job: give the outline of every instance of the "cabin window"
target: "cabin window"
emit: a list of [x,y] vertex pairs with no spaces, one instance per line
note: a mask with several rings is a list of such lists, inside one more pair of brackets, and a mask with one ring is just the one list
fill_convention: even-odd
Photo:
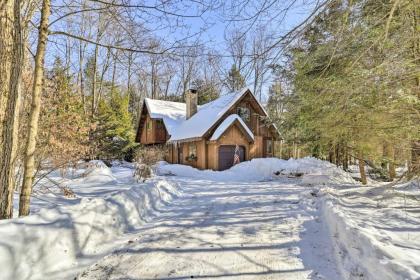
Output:
[[244,121],[249,122],[250,120],[250,109],[245,107],[238,107],[237,112],[237,113]]
[[158,120],[156,121],[157,125],[157,129],[163,129],[163,121],[162,120]]
[[147,123],[147,130],[151,130],[152,128],[152,120],[148,120]]
[[197,158],[197,148],[196,144],[191,143],[190,145],[189,143],[188,158],[186,159],[191,160],[196,160]]

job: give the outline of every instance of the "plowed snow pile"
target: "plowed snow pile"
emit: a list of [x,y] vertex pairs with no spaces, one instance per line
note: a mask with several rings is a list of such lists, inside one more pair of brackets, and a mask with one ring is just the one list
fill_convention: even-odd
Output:
[[0,279],[45,279],[46,274],[51,279],[63,279],[65,275],[72,275],[72,269],[78,270],[82,266],[88,264],[119,244],[126,241],[117,239],[125,233],[130,233],[153,217],[160,206],[167,203],[180,194],[176,185],[172,184],[163,179],[157,180],[152,180],[146,184],[135,184],[128,190],[118,191],[118,182],[108,167],[102,162],[95,161],[90,163],[83,178],[75,179],[71,184],[77,183],[83,185],[87,193],[91,182],[102,184],[102,190],[107,189],[115,190],[102,197],[93,183],[91,191],[97,194],[94,198],[86,197],[79,198],[79,203],[74,205],[74,199],[69,200],[70,205],[66,205],[66,201],[61,201],[63,205],[48,209],[42,209],[35,214],[24,218],[0,221]]
[[283,160],[276,158],[260,158],[240,163],[225,171],[214,171],[208,170],[202,171],[185,165],[169,164],[162,162],[157,166],[157,172],[161,175],[172,175],[220,181],[251,181],[272,180],[282,176],[286,176],[300,173],[304,175],[301,178],[301,183],[306,184],[320,185],[325,184],[356,184],[355,180],[348,173],[328,162],[309,157],[308,158]]
[[89,162],[87,167],[83,175],[84,175],[82,181],[84,183],[92,183],[90,182],[99,183],[107,183],[114,182],[117,180],[116,179],[113,175],[111,169],[105,165],[105,163],[99,160],[93,160]]
[[393,280],[420,279],[420,185],[418,181],[397,185],[386,185],[371,187],[355,187],[343,189],[337,188],[326,188],[321,191],[321,206],[322,211],[321,215],[327,224],[335,244],[336,252],[341,271],[345,279],[364,279]]

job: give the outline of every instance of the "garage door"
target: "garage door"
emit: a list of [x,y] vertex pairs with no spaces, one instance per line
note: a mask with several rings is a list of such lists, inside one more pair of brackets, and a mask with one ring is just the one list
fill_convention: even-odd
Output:
[[[224,170],[228,169],[233,166],[235,149],[235,145],[224,145],[219,147],[219,170]],[[240,160],[242,163],[245,159],[245,149],[243,146],[239,146],[239,150]]]

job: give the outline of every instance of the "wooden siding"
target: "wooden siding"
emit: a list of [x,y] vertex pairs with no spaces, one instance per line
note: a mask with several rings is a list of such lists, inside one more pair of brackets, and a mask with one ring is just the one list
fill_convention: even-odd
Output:
[[167,162],[174,164],[178,164],[178,148],[176,144],[170,143],[172,144],[168,144],[167,154],[166,159],[167,157]]
[[[148,114],[147,116],[142,116],[142,120],[140,121],[144,122],[141,127],[140,142],[142,144],[161,144],[166,143],[168,136],[168,135],[164,126],[163,122],[161,120],[151,119]],[[150,122],[150,127],[149,125]]]
[[256,109],[255,101],[250,97],[247,94],[236,104],[228,111],[228,115],[235,114],[239,113],[238,112],[238,108],[245,108],[249,109],[250,113],[250,117],[249,121],[245,120],[243,120],[255,135],[259,135],[259,121],[260,123],[259,117],[261,114],[261,112],[258,112],[257,107]]
[[218,168],[218,146],[217,142],[211,142],[207,144],[207,151],[208,159],[207,161],[208,165],[208,169],[217,170]]
[[247,139],[243,134],[241,130],[236,126],[238,125],[233,125],[224,132],[220,138],[216,141],[212,141],[208,143],[207,151],[208,159],[208,168],[214,170],[219,170],[219,147],[223,145],[237,145],[245,147],[245,160],[250,160],[250,155],[249,153],[250,149],[250,145]]
[[254,143],[253,142],[250,146],[250,158],[258,158],[263,157],[263,137],[261,136],[255,136]]
[[266,116],[264,112],[258,104],[256,100],[249,91],[231,107],[217,123],[217,124],[208,131],[206,137],[207,138],[211,137],[211,136],[217,128],[220,123],[228,116],[232,114],[237,114],[239,107],[244,107],[250,109],[250,120],[248,121],[244,120],[255,136],[272,137],[276,138],[277,136],[273,133],[272,129],[269,129],[265,123],[261,119]]
[[[207,161],[206,144],[205,140],[199,140],[201,141],[196,141],[179,144],[181,149],[182,149],[182,158],[180,159],[180,163],[182,164],[191,166],[200,169],[206,169],[207,167]],[[187,158],[189,154],[189,151],[190,145],[196,145],[197,159],[195,160],[188,160]],[[177,144],[172,144],[175,145]]]
[[154,135],[153,130],[153,126],[152,124],[149,128],[149,123],[153,122],[152,121],[148,114],[147,116],[142,116],[142,120],[144,123],[142,126],[141,136],[141,140],[140,143],[143,144],[150,144],[154,143]]

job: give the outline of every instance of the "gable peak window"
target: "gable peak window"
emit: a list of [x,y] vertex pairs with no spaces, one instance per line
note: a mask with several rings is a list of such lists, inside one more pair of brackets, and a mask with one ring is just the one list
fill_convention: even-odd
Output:
[[246,107],[238,107],[237,109],[237,113],[244,121],[249,122],[250,120],[250,109]]

